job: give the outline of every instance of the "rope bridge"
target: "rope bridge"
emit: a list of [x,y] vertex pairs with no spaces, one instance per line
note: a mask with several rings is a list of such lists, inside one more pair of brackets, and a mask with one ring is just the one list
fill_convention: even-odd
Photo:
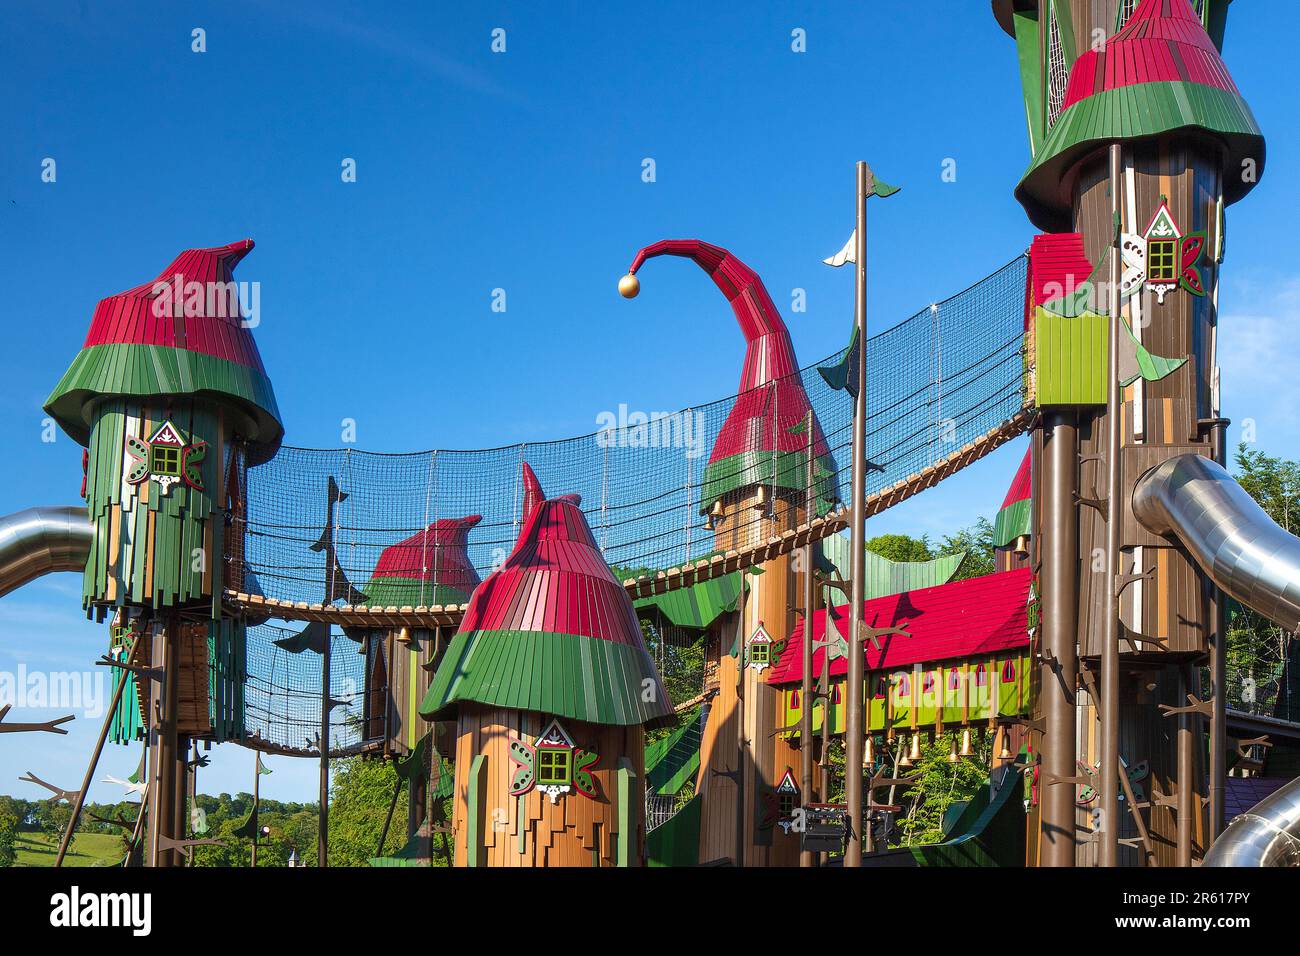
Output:
[[[719,552],[707,518],[716,500],[735,502],[739,489],[768,484],[769,501],[805,502],[809,436],[778,404],[795,382],[778,380],[767,387],[665,415],[629,416],[617,426],[577,438],[469,451],[436,450],[402,454],[283,447],[272,460],[247,470],[242,554],[233,558],[228,580],[244,582],[226,595],[254,616],[362,627],[455,626],[463,612],[465,566],[440,568],[441,552],[424,528],[473,516],[461,552],[481,580],[510,554],[523,520],[522,464],[528,463],[551,494],[576,493],[606,559],[634,597],[667,591],[760,563],[848,527],[852,401],[846,392],[832,389],[818,370],[844,360],[842,351],[793,375],[806,394],[830,454],[815,455],[817,510],[792,529],[774,535],[770,512],[743,508],[727,516],[727,540],[744,543]],[[867,511],[874,514],[932,486],[1026,430],[1031,417],[1025,403],[1023,340],[1027,259],[1020,256],[969,288],[919,312],[867,340]],[[269,623],[249,630],[249,729],[296,752],[316,732],[319,716],[319,656],[291,663],[270,642],[283,635]],[[712,460],[715,440],[738,404],[757,410],[747,421],[786,432],[784,448],[803,447],[803,452],[778,451],[780,435],[749,434],[747,448],[729,450],[725,464]],[[376,571],[383,552],[400,541],[414,569],[407,603],[392,605]],[[344,638],[334,659],[360,668],[354,645]]]

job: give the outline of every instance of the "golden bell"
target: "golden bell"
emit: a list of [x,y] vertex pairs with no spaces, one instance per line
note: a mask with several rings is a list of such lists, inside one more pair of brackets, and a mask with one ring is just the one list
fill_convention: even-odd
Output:
[[962,757],[970,757],[974,755],[971,731],[969,727],[962,729],[961,745],[958,754]]
[[1012,759],[1014,755],[1012,754],[1008,745],[1008,736],[1005,732],[999,735],[1001,744],[998,755],[998,759],[1003,760],[1008,760]]
[[897,767],[904,768],[912,766],[912,761],[910,758],[906,749],[904,749],[901,757],[897,762]]
[[920,734],[913,734],[912,736],[909,754],[909,758],[912,762],[921,758],[920,748]]
[[619,294],[626,298],[631,299],[638,295],[640,287],[639,280],[634,274],[628,273],[619,280],[618,287]]
[[956,763],[960,761],[960,755],[958,751],[958,745],[956,737],[954,736],[951,738],[950,751],[947,757],[947,761],[951,763]]
[[864,757],[864,762],[869,765],[875,764],[874,743],[874,738],[871,736],[867,736]]
[[767,485],[758,485],[756,496],[753,506],[754,510],[762,512],[767,510],[768,502]]

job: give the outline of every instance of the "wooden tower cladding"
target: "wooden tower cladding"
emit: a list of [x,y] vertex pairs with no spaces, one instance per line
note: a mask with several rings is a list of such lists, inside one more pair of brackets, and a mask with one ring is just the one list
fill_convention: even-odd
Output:
[[[1124,794],[1120,835],[1137,843],[1119,848],[1121,864],[1186,864],[1205,850],[1211,828],[1199,800],[1205,796],[1204,721],[1197,713],[1166,716],[1160,705],[1184,705],[1190,693],[1201,699],[1224,688],[1202,690],[1199,669],[1223,638],[1221,597],[1178,546],[1141,528],[1130,510],[1133,487],[1145,472],[1171,457],[1193,453],[1223,461],[1225,426],[1219,407],[1217,293],[1224,246],[1225,207],[1250,191],[1263,169],[1264,138],[1219,54],[1228,0],[1038,0],[997,0],[993,10],[1018,43],[1033,161],[1015,191],[1033,223],[1049,233],[1033,240],[1027,321],[1029,382],[1047,423],[1078,444],[1076,460],[1044,453],[1037,483],[1044,495],[1061,501],[1077,488],[1080,504],[1071,522],[1078,541],[1071,589],[1059,584],[1044,597],[1045,633],[1057,634],[1056,623],[1070,616],[1078,654],[1076,755],[1085,774],[1093,774],[1103,746],[1098,706],[1110,584],[1105,564],[1108,519],[1119,527],[1120,573],[1127,576],[1119,601],[1119,738]],[[1122,388],[1118,421],[1107,420],[1107,348],[1112,268],[1120,273],[1119,369]],[[1095,789],[1081,786],[1076,800],[1077,864],[1093,863]],[[1119,431],[1119,476],[1113,516],[1103,510],[1111,429]],[[1039,506],[1038,517],[1049,528],[1063,519]],[[1046,540],[1039,542],[1046,563],[1062,564]],[[1112,182],[1110,149],[1117,148],[1117,178]],[[1077,598],[1077,616],[1061,611]],[[1151,803],[1138,819],[1133,803]]]
[[[687,258],[704,270],[729,302],[747,346],[737,396],[711,448],[700,492],[700,509],[714,532],[715,550],[741,550],[802,524],[811,508],[823,514],[834,502],[836,467],[805,391],[787,328],[757,273],[727,250],[696,239],[664,240],[638,251],[620,288],[624,295],[635,295],[640,286],[635,274],[647,260],[666,255]],[[773,826],[766,811],[788,770],[798,779],[799,753],[786,738],[776,737],[780,695],[766,683],[766,672],[791,633],[795,606],[802,592],[792,556],[782,556],[745,575],[747,590],[740,596],[740,612],[724,622],[709,645],[710,686],[716,687],[703,737],[698,788],[701,795],[700,863],[727,861],[749,865],[798,865],[800,839]]]
[[419,714],[432,721],[454,719],[456,864],[462,866],[638,866],[644,853],[644,726],[671,722],[674,711],[646,648],[631,601],[605,562],[574,494],[547,500],[530,467],[523,465],[525,519],[516,546],[502,567],[476,588],[460,628],[441,659]]
[[511,796],[512,784],[521,767],[512,751],[512,744],[540,739],[555,720],[542,713],[469,705],[458,711],[453,754],[456,770],[453,828],[455,832],[457,865],[504,867],[590,867],[639,866],[644,855],[644,788],[643,729],[639,726],[604,725],[560,720],[557,725],[568,735],[577,751],[602,755],[590,771],[590,796],[574,787],[555,795],[540,785],[519,796]]
[[156,852],[159,839],[183,834],[184,764],[189,738],[238,739],[243,738],[244,622],[224,615],[224,589],[243,587],[227,569],[242,566],[240,476],[245,466],[273,456],[284,434],[274,396],[244,313],[232,270],[254,245],[246,240],[225,246],[184,251],[153,281],[99,301],[83,347],[44,405],[47,412],[85,449],[82,491],[95,535],[83,577],[84,607],[99,621],[112,614],[111,656],[122,661],[134,644],[132,663],[162,671],[165,677],[142,688],[137,678],[121,671],[119,679],[134,682],[109,730],[114,740],[129,741],[150,734],[151,777],[156,786],[149,831],[151,863],[176,863],[174,852]]

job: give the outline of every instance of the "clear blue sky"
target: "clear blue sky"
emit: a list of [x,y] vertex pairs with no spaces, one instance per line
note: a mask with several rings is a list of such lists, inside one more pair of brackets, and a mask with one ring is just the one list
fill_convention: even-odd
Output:
[[[863,158],[904,193],[872,209],[870,316],[876,330],[968,285],[1025,248],[1033,232],[1010,193],[1028,158],[1014,49],[981,0],[916,3],[703,4],[479,3],[466,12],[435,4],[275,3],[40,3],[9,14],[0,42],[0,72],[9,105],[0,115],[0,275],[8,296],[0,437],[0,511],[78,501],[80,449],[65,437],[42,444],[40,404],[75,355],[97,299],[154,277],[180,249],[255,238],[236,277],[262,284],[260,343],[292,445],[338,446],[342,418],[358,421],[358,446],[379,451],[490,446],[590,432],[603,409],[671,410],[733,392],[743,347],[726,303],[701,273],[684,265],[648,270],[636,303],[621,301],[614,286],[638,247],[664,237],[699,237],[731,249],[757,270],[784,311],[794,288],[807,289],[808,312],[785,316],[804,364],[842,347],[851,315],[851,275],[820,265],[852,228],[853,161]],[[1263,183],[1229,215],[1228,260],[1221,296],[1225,413],[1254,419],[1265,451],[1300,458],[1293,386],[1300,273],[1282,240],[1300,203],[1294,93],[1276,77],[1294,57],[1294,30],[1283,4],[1234,4],[1224,57],[1270,140]],[[106,629],[83,622],[75,576],[47,578],[0,602],[0,669],[84,670],[105,649]],[[995,511],[1023,448],[1018,444],[872,523],[873,532],[944,533]],[[75,788],[99,722],[80,718],[67,738],[0,735],[0,792],[39,796],[15,778],[24,770]],[[206,793],[249,788],[252,753],[223,746],[199,784]],[[271,757],[267,796],[310,800],[316,771],[307,762]],[[139,751],[111,748],[99,776],[131,772]],[[57,183],[40,182],[43,158],[57,160]],[[357,160],[357,183],[340,181],[343,158]],[[207,53],[190,52],[193,28],[206,30]],[[506,30],[506,53],[491,53],[491,31]],[[791,52],[793,29],[806,30],[807,53]],[[496,287],[507,292],[505,315],[489,308]],[[641,181],[644,158],[656,160],[657,182]],[[957,161],[956,182],[940,180],[944,159]]]

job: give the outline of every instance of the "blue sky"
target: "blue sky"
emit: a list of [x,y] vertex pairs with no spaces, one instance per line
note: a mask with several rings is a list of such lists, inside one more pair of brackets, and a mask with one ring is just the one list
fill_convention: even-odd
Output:
[[[601,410],[672,410],[733,392],[744,348],[725,301],[693,267],[647,269],[640,299],[626,304],[614,288],[638,247],[664,237],[699,237],[729,248],[758,271],[783,310],[794,288],[807,289],[808,312],[785,315],[804,364],[842,347],[852,310],[850,273],[821,266],[852,228],[853,161],[863,158],[904,192],[871,210],[869,321],[878,330],[972,283],[1026,248],[1033,231],[1010,193],[1028,158],[1014,49],[981,1],[934,4],[756,3],[741,16],[729,4],[477,4],[468,12],[425,3],[384,5],[382,13],[345,3],[36,4],[8,17],[0,51],[9,108],[0,115],[0,275],[9,298],[0,434],[10,465],[0,472],[0,514],[37,504],[77,503],[80,449],[64,436],[42,444],[40,405],[78,349],[97,299],[152,278],[182,248],[256,239],[236,278],[261,283],[260,351],[274,382],[291,445],[338,446],[342,418],[356,419],[358,446],[378,451],[495,446],[591,432]],[[1285,252],[1283,210],[1298,209],[1295,105],[1275,66],[1293,56],[1289,31],[1278,29],[1263,5],[1243,4],[1230,15],[1225,59],[1270,140],[1262,184],[1229,214],[1228,265],[1220,293],[1225,414],[1255,420],[1260,448],[1296,458],[1300,426],[1290,395],[1299,353],[1291,331],[1300,313],[1300,271]],[[74,575],[42,580],[0,602],[0,670],[86,671],[105,646],[105,628],[84,623]],[[942,534],[995,511],[1019,458],[1018,444],[877,520],[871,530]],[[0,792],[40,795],[15,778],[26,769],[71,788],[79,780],[99,721],[83,717],[66,738],[0,735]],[[251,752],[219,747],[199,786],[206,792],[249,788]],[[269,758],[268,797],[311,799],[315,769],[309,762]],[[138,752],[112,748],[99,775],[130,773]],[[57,161],[57,182],[40,181],[44,158]],[[357,182],[341,182],[343,159],[356,159]],[[490,52],[493,29],[505,29],[506,53]],[[506,289],[507,312],[490,310],[494,288]],[[793,29],[806,30],[807,53],[791,51]],[[206,30],[206,53],[191,52],[193,29]],[[642,182],[643,159],[655,160],[656,182]],[[944,160],[956,160],[956,181],[941,181]]]

